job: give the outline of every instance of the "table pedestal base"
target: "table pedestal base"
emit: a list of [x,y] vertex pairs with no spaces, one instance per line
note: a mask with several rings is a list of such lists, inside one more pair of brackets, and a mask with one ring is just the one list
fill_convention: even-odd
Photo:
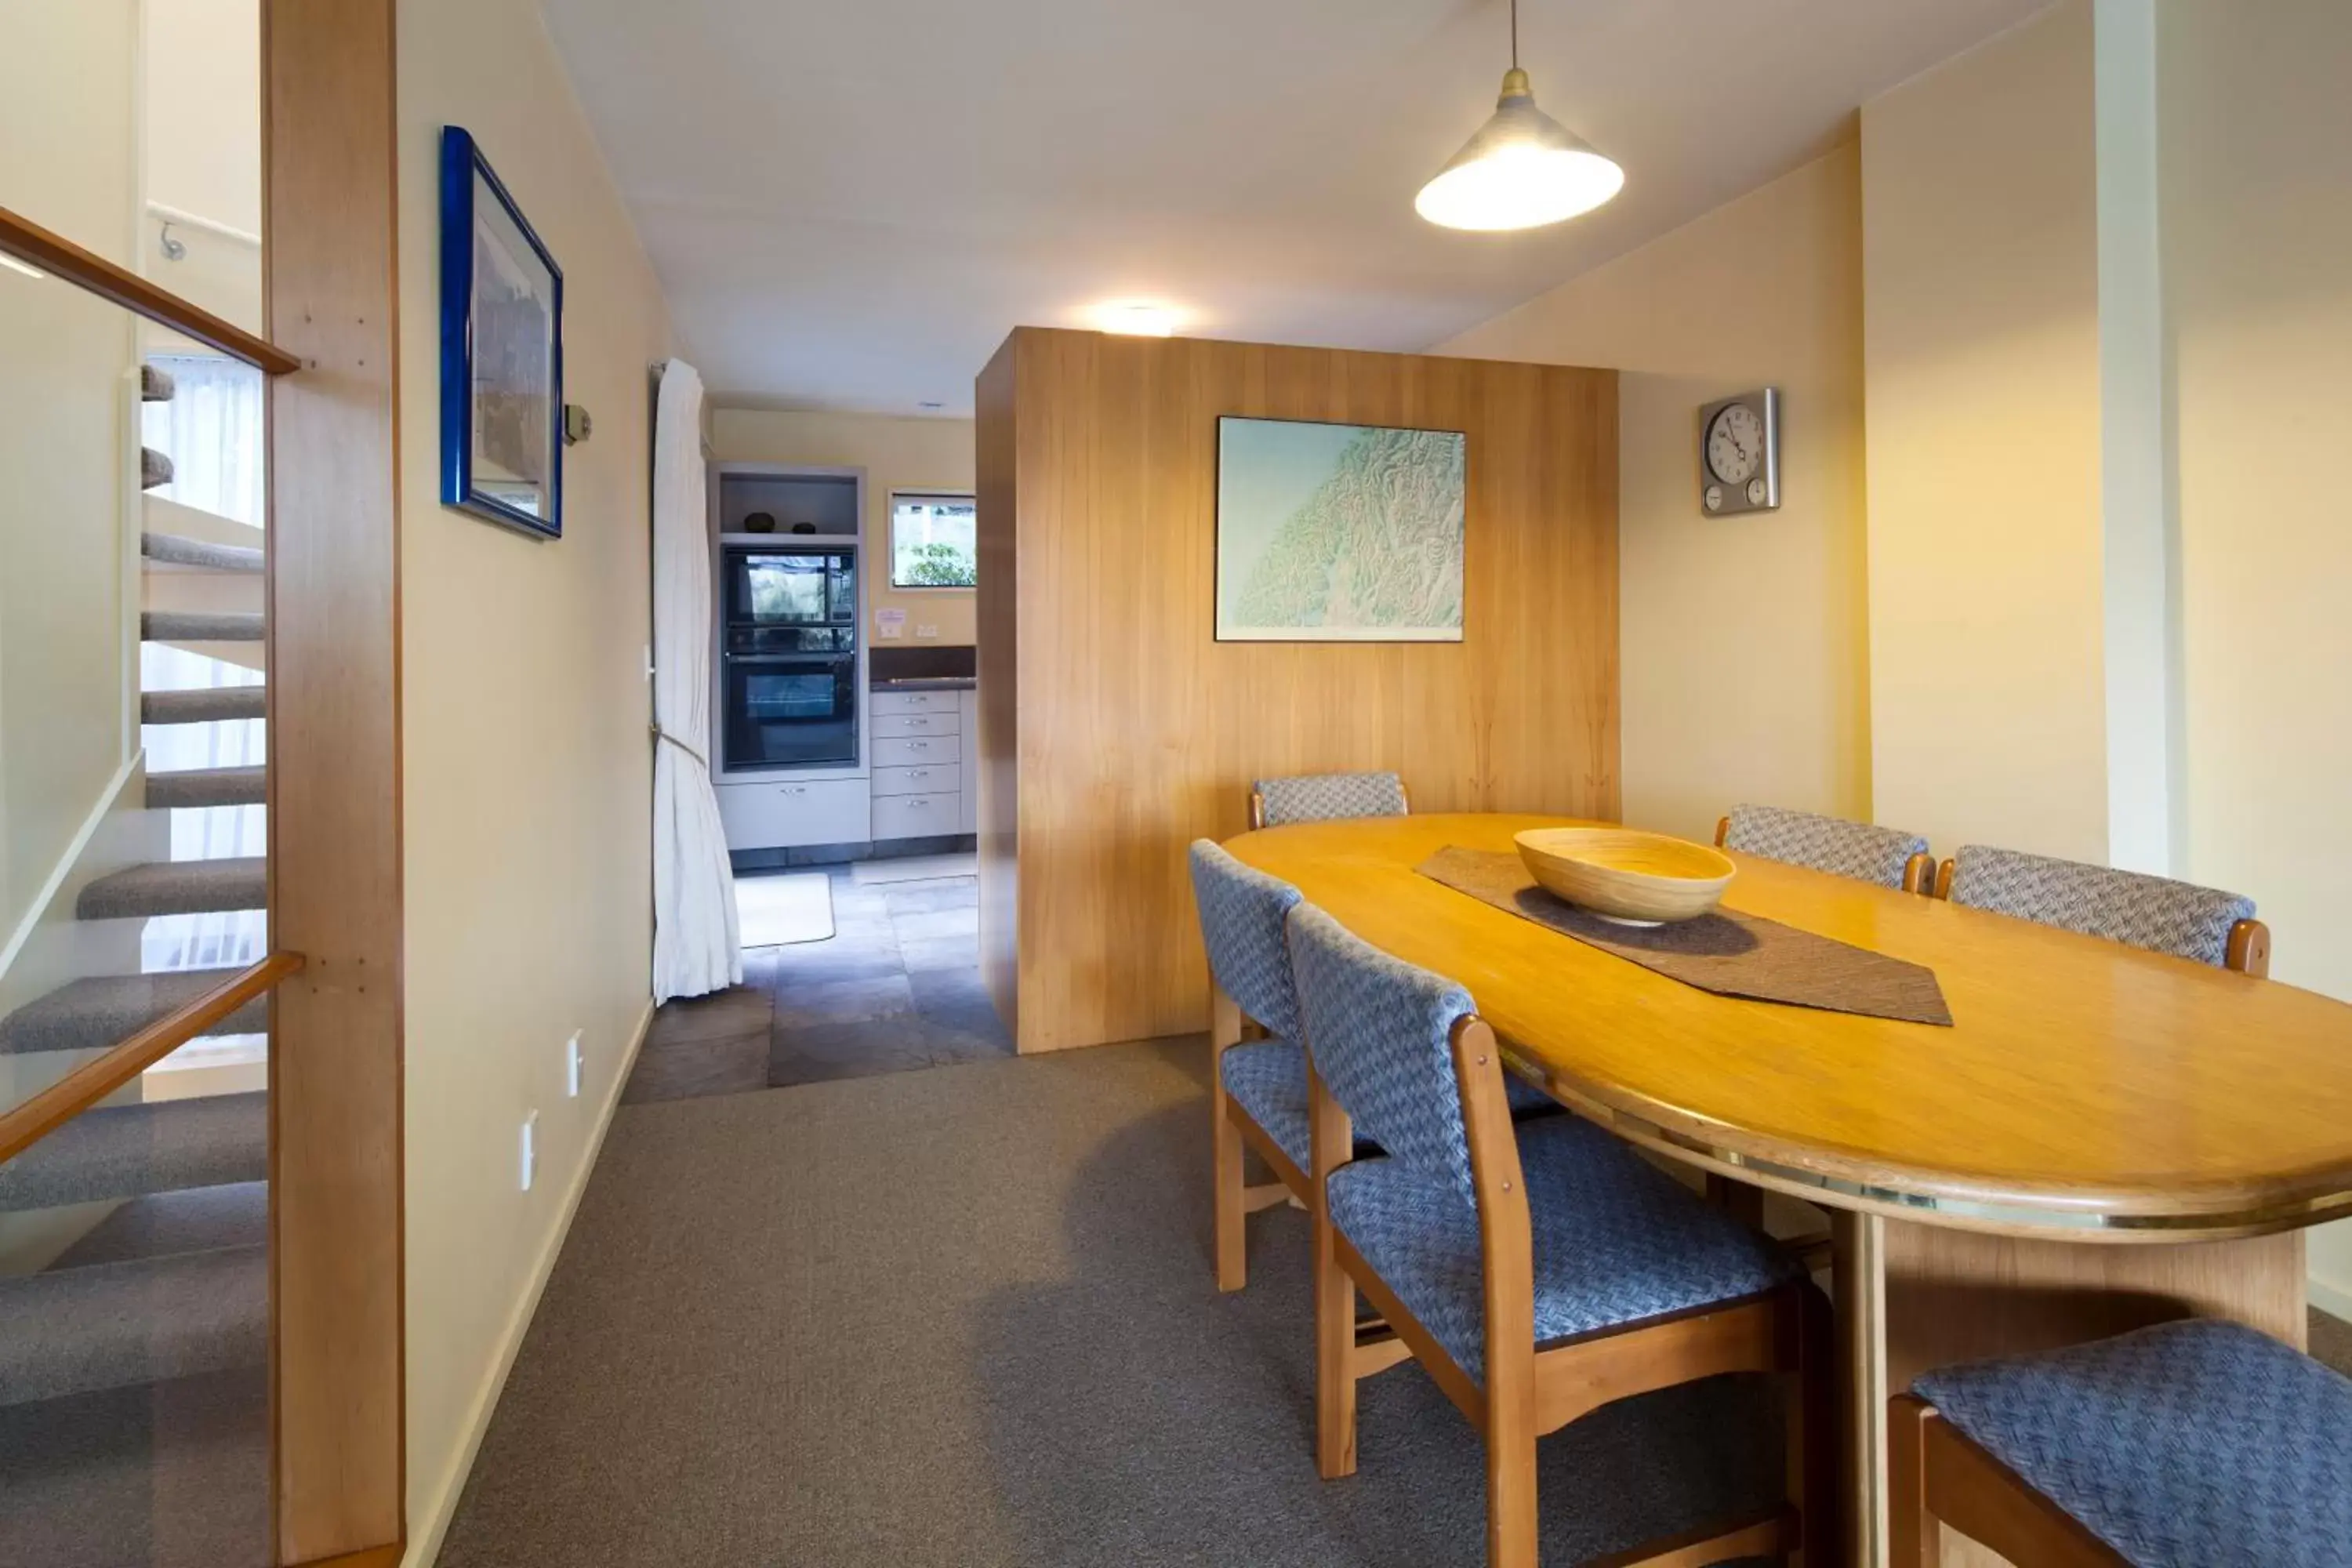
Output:
[[[1842,1394],[1848,1432],[1850,1561],[1864,1568],[1881,1568],[1887,1561],[1885,1436],[1886,1400],[1925,1370],[1955,1362],[2056,1348],[2186,1316],[2221,1317],[2246,1322],[2301,1350],[2307,1335],[2304,1239],[2300,1231],[2240,1240],[2169,1244],[2090,1242],[2000,1237],[1843,1211],[1833,1214],[1836,1294],[1845,1373]],[[2004,1560],[1946,1531],[1945,1568],[2000,1568]]]

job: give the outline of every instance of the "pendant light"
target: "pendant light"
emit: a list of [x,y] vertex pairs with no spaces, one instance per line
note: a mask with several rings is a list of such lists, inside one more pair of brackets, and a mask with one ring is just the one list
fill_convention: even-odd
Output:
[[1517,0],[1511,0],[1511,68],[1505,75],[1495,115],[1416,196],[1416,211],[1431,223],[1459,229],[1495,231],[1537,227],[1570,218],[1602,205],[1618,193],[1625,178],[1620,166],[1536,107],[1528,74],[1518,67]]

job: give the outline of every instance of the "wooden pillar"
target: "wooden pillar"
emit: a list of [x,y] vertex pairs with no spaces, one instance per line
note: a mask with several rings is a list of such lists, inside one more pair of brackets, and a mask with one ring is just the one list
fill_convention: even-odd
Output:
[[303,363],[273,385],[268,578],[269,858],[274,944],[306,954],[305,971],[278,993],[273,1019],[271,1170],[273,1520],[276,1563],[396,1562],[404,1532],[403,1290],[400,742],[394,0],[266,0],[262,17],[268,334]]

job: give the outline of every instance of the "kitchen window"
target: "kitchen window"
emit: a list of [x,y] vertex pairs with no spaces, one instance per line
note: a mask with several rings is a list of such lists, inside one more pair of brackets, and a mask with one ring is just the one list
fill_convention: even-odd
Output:
[[976,500],[971,493],[904,491],[891,494],[891,586],[895,589],[971,589],[976,586]]

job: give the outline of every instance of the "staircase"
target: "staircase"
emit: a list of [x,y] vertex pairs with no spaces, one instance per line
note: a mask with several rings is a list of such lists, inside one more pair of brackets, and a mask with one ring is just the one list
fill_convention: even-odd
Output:
[[[0,1168],[0,1237],[44,1226],[68,1244],[31,1273],[22,1270],[46,1248],[0,1257],[17,1272],[0,1271],[0,1563],[258,1561],[266,1543],[266,1436],[249,1419],[267,1409],[268,1107],[258,1088],[185,1098],[185,1081],[216,1074],[153,1072],[124,1093],[141,1098],[85,1112]],[[0,1016],[0,1055],[44,1083],[218,985],[241,965],[77,978]],[[258,669],[265,623],[257,607],[184,607],[184,599],[260,605],[261,550],[158,531],[143,536],[144,642]],[[71,912],[78,922],[139,921],[265,910],[268,878],[261,858],[163,859],[103,874],[80,888]],[[257,764],[154,771],[152,760],[169,737],[151,731],[144,807],[161,813],[212,812],[263,805],[268,777]],[[148,727],[231,726],[263,718],[267,698],[259,684],[143,691],[140,717]],[[225,1039],[267,1032],[267,1004],[257,1000],[225,1020],[190,1052],[209,1049],[257,1086],[261,1069]]]

